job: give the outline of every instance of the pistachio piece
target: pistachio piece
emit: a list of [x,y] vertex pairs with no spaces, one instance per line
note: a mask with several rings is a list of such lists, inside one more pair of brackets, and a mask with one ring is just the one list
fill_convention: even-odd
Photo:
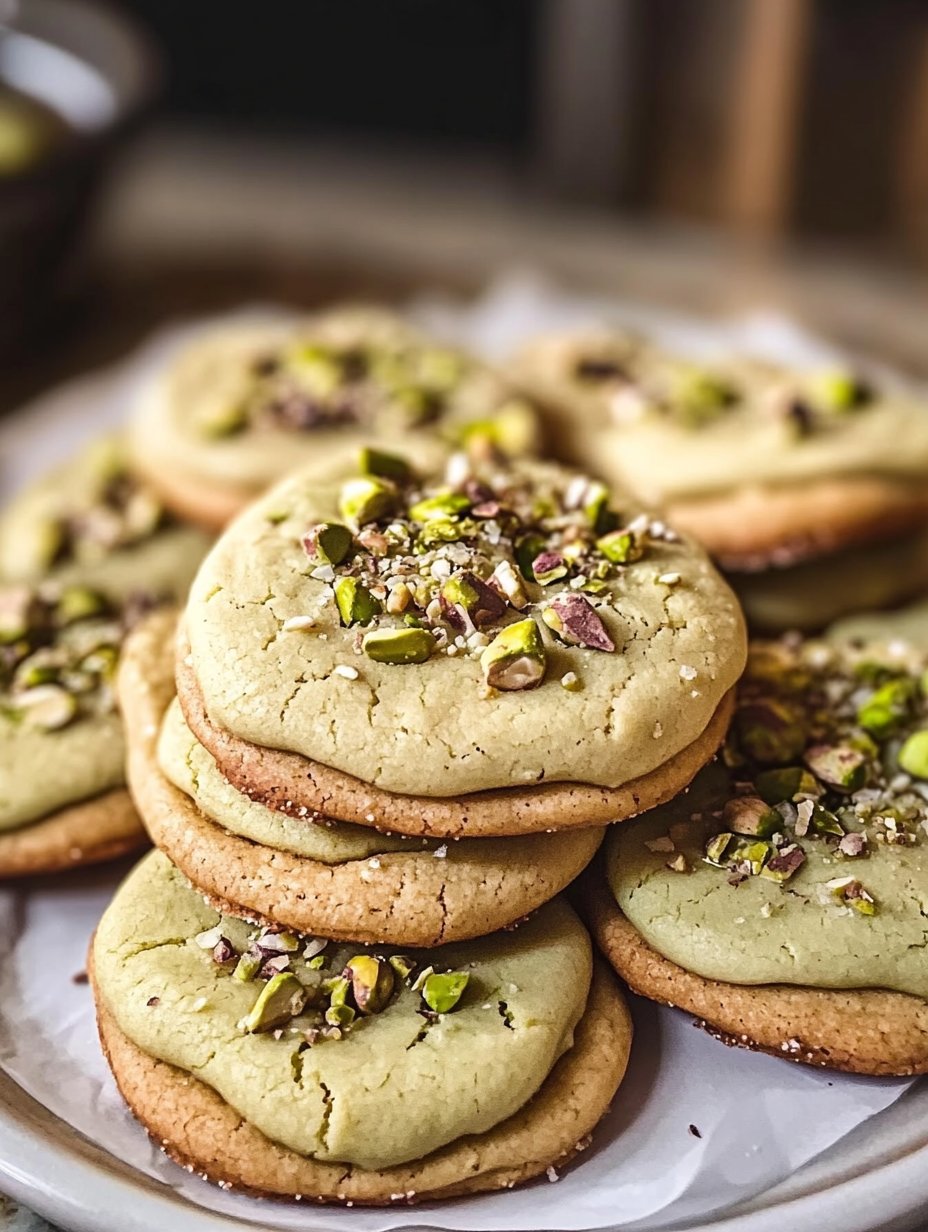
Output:
[[273,976],[265,985],[244,1021],[245,1030],[250,1033],[256,1033],[268,1031],[284,1025],[302,1012],[307,1000],[307,991],[295,975],[289,972],[282,972]]
[[470,509],[471,501],[465,494],[448,491],[430,497],[424,498],[416,502],[409,508],[408,515],[413,522],[425,523],[435,520],[447,521],[453,520]]
[[764,802],[771,806],[787,801],[797,801],[803,799],[814,799],[822,794],[822,789],[815,777],[803,767],[797,766],[763,771],[755,777],[755,786],[759,795]]
[[284,362],[289,373],[296,378],[302,387],[317,397],[324,398],[333,395],[341,384],[342,370],[336,355],[318,343],[306,342],[296,344],[288,351]]
[[498,450],[511,457],[531,452],[536,440],[536,421],[534,413],[527,403],[514,399],[501,405],[492,418],[470,421],[458,432],[458,440],[472,452],[482,446]]
[[882,685],[857,709],[857,722],[869,734],[879,739],[892,734],[908,717],[916,689],[914,682],[907,677],[891,679]]
[[542,620],[560,639],[569,644],[606,652],[614,652],[615,646],[601,618],[585,596],[578,594],[566,594],[558,597],[542,610]]
[[596,546],[599,550],[610,562],[618,564],[626,564],[631,563],[641,558],[644,552],[643,537],[630,530],[615,530],[598,538]]
[[392,994],[395,980],[394,971],[387,960],[370,955],[361,954],[350,959],[345,968],[345,976],[350,982],[355,1004],[359,1013],[366,1015],[379,1013],[386,1007]]
[[528,598],[521,578],[509,560],[501,560],[492,573],[491,580],[504,595],[510,604],[518,610],[522,610],[528,603]]
[[36,602],[33,593],[26,586],[16,586],[0,589],[0,644],[9,645],[28,636],[31,622],[36,612]]
[[250,982],[256,977],[262,965],[263,959],[259,953],[245,952],[240,956],[231,976],[239,982]]
[[694,428],[702,426],[716,418],[735,400],[735,392],[731,384],[719,375],[706,370],[695,368],[685,368],[675,374],[671,389],[671,409],[685,426]]
[[768,838],[777,831],[782,829],[783,821],[779,813],[758,796],[745,796],[728,800],[723,809],[723,822],[737,834],[762,838]]
[[829,880],[824,884],[830,892],[832,897],[842,904],[850,907],[861,915],[872,916],[876,914],[876,903],[872,896],[868,893],[859,880],[852,877],[840,877]]
[[726,853],[734,839],[734,835],[730,831],[711,836],[706,842],[704,858],[706,862],[719,867],[724,867],[726,863]]
[[759,839],[754,841],[735,835],[726,853],[726,864],[738,867],[744,867],[754,876],[759,875],[774,850],[768,842]]
[[898,763],[901,769],[914,777],[921,779],[928,779],[928,729],[923,729],[911,734],[903,744],[898,757]]
[[403,980],[408,980],[415,969],[415,963],[410,959],[403,955],[391,955],[388,960],[391,967],[398,977]]
[[479,627],[490,624],[499,619],[505,614],[507,605],[500,595],[473,573],[469,571],[459,571],[451,576],[443,585],[440,592],[443,602],[453,609],[463,609],[475,626]]
[[820,834],[828,834],[840,837],[845,834],[844,829],[836,815],[818,803],[814,803],[810,818],[810,824],[813,830]]
[[378,520],[389,515],[396,509],[397,495],[395,488],[391,481],[371,476],[364,476],[346,481],[342,487],[339,499],[339,512],[345,520],[356,527]]
[[303,540],[303,546],[307,553],[334,567],[341,563],[350,555],[353,544],[353,535],[349,528],[339,523],[325,522],[312,528]]
[[804,759],[809,768],[819,779],[836,788],[852,792],[864,786],[867,774],[867,760],[863,752],[849,745],[827,745],[823,744],[810,747],[805,752]]
[[348,627],[355,624],[366,625],[382,610],[380,602],[371,593],[357,578],[350,576],[337,578],[334,584],[335,599],[342,625]]
[[209,412],[199,416],[196,421],[196,427],[203,436],[210,439],[220,439],[234,435],[246,429],[249,419],[247,406],[243,403],[237,404],[233,403],[210,408]]
[[792,707],[776,699],[764,699],[741,706],[736,714],[735,727],[738,739],[743,751],[762,764],[781,764],[793,761],[802,754],[805,744],[805,734],[799,713]]
[[79,585],[65,587],[58,599],[55,610],[56,619],[60,625],[65,626],[81,620],[101,615],[107,608],[106,600],[100,593],[88,587]]
[[346,1004],[332,1004],[326,1010],[324,1015],[325,1021],[329,1026],[345,1029],[352,1024],[356,1016],[355,1010]]
[[78,712],[78,703],[76,698],[65,689],[54,684],[45,684],[25,691],[17,696],[16,704],[23,719],[29,726],[48,731],[61,729],[74,719]]
[[781,883],[785,882],[791,878],[805,862],[806,858],[804,851],[798,844],[793,843],[778,849],[768,860],[760,872],[760,876]]
[[475,533],[477,525],[471,518],[449,519],[435,518],[426,522],[418,533],[417,541],[424,549],[438,544],[459,541]]
[[421,990],[422,999],[430,1010],[440,1014],[448,1013],[456,1008],[469,982],[469,972],[451,972],[442,974],[432,973],[425,980]]
[[17,666],[13,680],[14,691],[29,690],[41,685],[59,682],[59,676],[63,681],[65,675],[55,661],[49,661],[48,652],[40,651],[25,659]]
[[140,487],[132,491],[124,506],[123,515],[127,532],[134,541],[151,535],[157,529],[163,518],[164,510],[159,500],[149,488]]
[[540,553],[532,562],[531,567],[534,580],[541,585],[546,586],[566,576],[568,571],[567,563],[560,553],[546,550]]
[[480,662],[487,682],[491,687],[505,691],[517,691],[533,688],[540,684],[545,674],[546,654],[538,628],[534,620],[526,619],[503,628],[482,653]]
[[545,540],[537,534],[529,534],[516,540],[515,545],[515,552],[516,562],[523,577],[528,581],[532,582],[536,580],[532,567],[532,563],[545,547]]
[[583,508],[584,515],[595,535],[603,536],[608,532],[614,531],[618,521],[617,515],[609,509],[610,492],[605,485],[593,481],[586,490]]
[[385,628],[373,631],[365,635],[362,644],[363,652],[376,662],[394,665],[401,665],[423,663],[431,656],[435,648],[435,637],[426,629],[417,628],[389,629]]
[[815,406],[834,413],[844,413],[864,405],[870,399],[870,392],[862,381],[853,373],[845,370],[835,370],[818,374],[809,383],[809,394]]
[[401,484],[409,482],[413,476],[413,470],[409,463],[402,457],[370,447],[363,447],[360,454],[360,468],[364,474],[389,479]]
[[63,553],[67,542],[66,528],[61,521],[55,518],[40,518],[31,525],[26,525],[22,528],[17,545],[17,555],[23,566],[23,572],[27,575],[38,575],[47,571]]

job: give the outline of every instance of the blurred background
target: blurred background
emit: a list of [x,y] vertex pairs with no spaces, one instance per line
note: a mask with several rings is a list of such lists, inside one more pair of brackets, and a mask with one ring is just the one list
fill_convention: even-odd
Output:
[[925,292],[928,263],[928,0],[388,0],[195,0],[0,0],[0,377],[0,405],[7,407],[55,379],[120,354],[163,320],[261,298],[309,305],[334,295],[402,295],[425,285],[471,293],[504,268],[532,268],[566,283],[715,315],[757,306],[780,308],[840,340],[925,370],[928,362]]

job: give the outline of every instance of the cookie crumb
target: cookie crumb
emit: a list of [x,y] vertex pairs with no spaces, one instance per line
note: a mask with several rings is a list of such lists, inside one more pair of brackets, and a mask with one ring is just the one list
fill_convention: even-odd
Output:
[[442,844],[434,850],[433,854],[434,858],[443,859],[447,857],[448,852],[448,848],[447,844]]
[[549,1165],[546,1170],[546,1175],[549,1182],[554,1183],[560,1179],[558,1173],[553,1165]]
[[86,985],[89,981],[89,977],[86,970],[82,970],[72,975],[71,982],[76,985]]
[[359,676],[358,670],[352,666],[343,664],[337,664],[334,669],[335,674],[349,680],[357,680]]

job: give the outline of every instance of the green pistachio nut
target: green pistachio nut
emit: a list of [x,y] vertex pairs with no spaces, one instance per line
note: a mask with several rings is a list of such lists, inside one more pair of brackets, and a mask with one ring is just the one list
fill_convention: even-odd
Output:
[[164,514],[163,506],[154,493],[148,488],[140,487],[133,491],[126,502],[123,513],[126,529],[132,540],[138,540],[153,534],[161,524]]
[[355,1005],[359,1013],[367,1015],[380,1013],[387,1005],[393,992],[395,980],[394,970],[387,960],[371,955],[361,954],[350,959],[345,968],[345,976],[350,982]]
[[19,532],[15,546],[17,564],[22,576],[35,576],[46,572],[63,553],[67,542],[66,528],[60,520],[53,518],[41,518],[23,526]]
[[615,530],[618,522],[617,515],[609,509],[610,493],[604,484],[594,482],[590,484],[584,499],[583,510],[585,518],[596,535],[603,536]]
[[568,564],[564,558],[559,552],[544,550],[536,556],[531,565],[534,581],[543,586],[548,586],[568,575]]
[[360,453],[360,469],[366,475],[389,479],[400,484],[408,483],[413,477],[413,469],[405,459],[399,456],[370,447],[363,447]]
[[221,439],[236,435],[247,427],[249,419],[248,409],[245,403],[233,403],[211,408],[208,412],[200,415],[195,421],[195,425],[201,435],[209,439]]
[[412,628],[392,629],[384,628],[367,633],[362,642],[362,649],[365,654],[376,662],[394,665],[402,665],[423,663],[433,654],[435,647],[435,639],[431,632],[422,628]]
[[265,984],[244,1022],[245,1030],[251,1034],[273,1030],[286,1024],[301,1013],[307,1001],[307,991],[297,977],[290,972],[283,972],[275,975]]
[[473,519],[467,518],[449,519],[435,518],[426,522],[418,533],[417,538],[417,543],[423,550],[443,543],[459,541],[473,535],[477,529],[477,524]]
[[543,551],[545,547],[545,541],[541,536],[534,534],[529,534],[517,540],[515,544],[515,552],[516,562],[522,575],[527,581],[532,582],[536,580],[532,567],[532,563]]
[[316,557],[325,563],[336,566],[342,563],[351,553],[354,541],[351,529],[339,523],[327,522],[315,526],[308,537]]
[[9,645],[27,637],[37,608],[35,597],[27,587],[14,586],[0,590],[0,644]]
[[916,689],[915,683],[907,676],[888,681],[875,690],[873,694],[859,706],[857,713],[857,722],[867,733],[878,739],[882,739],[894,733],[908,718]]
[[827,834],[842,837],[845,831],[838,818],[834,813],[815,802],[809,822],[813,830],[820,834]]
[[805,744],[805,734],[799,710],[780,700],[774,699],[764,699],[741,706],[736,714],[735,723],[736,734],[743,752],[761,764],[776,765],[791,762],[802,754]]
[[734,839],[726,854],[726,863],[737,865],[746,863],[750,868],[751,875],[759,875],[770,857],[773,849],[768,842],[759,839],[753,840],[735,835]]
[[335,598],[342,625],[348,627],[356,624],[368,625],[382,610],[381,604],[357,578],[349,576],[336,578],[334,585]]
[[403,980],[408,980],[415,969],[415,963],[405,955],[391,955],[388,960],[391,967],[398,977]]
[[696,428],[714,420],[735,400],[735,392],[730,383],[715,373],[693,367],[679,370],[674,376],[670,389],[671,411],[685,426]]
[[815,777],[803,767],[796,766],[762,771],[755,777],[755,786],[761,799],[770,806],[784,802],[805,799],[814,799],[822,794],[822,789]]
[[743,796],[726,801],[723,811],[723,822],[738,835],[749,836],[766,839],[783,828],[783,820],[779,813],[758,796]]
[[14,674],[13,683],[14,690],[18,691],[32,689],[38,686],[57,682],[64,674],[61,667],[53,661],[49,661],[47,654],[40,651],[21,662],[17,667]]
[[67,586],[59,596],[55,609],[56,620],[60,625],[64,626],[101,615],[108,609],[106,599],[97,591],[82,585]]
[[429,1008],[436,1013],[442,1014],[450,1012],[457,1007],[469,982],[469,974],[465,972],[451,972],[449,973],[432,973],[425,980],[421,990],[422,999]]
[[809,768],[817,778],[833,787],[850,792],[856,791],[864,785],[867,775],[867,760],[864,753],[850,745],[827,745],[823,744],[810,747],[805,751],[804,760]]
[[903,771],[919,779],[928,780],[928,729],[922,729],[911,734],[904,742],[898,756],[898,764]]
[[583,594],[561,594],[542,610],[541,614],[544,622],[560,640],[569,645],[580,646],[609,653],[615,651],[615,645],[598,613]]
[[355,1009],[345,1004],[332,1004],[326,1010],[324,1016],[325,1021],[329,1026],[336,1027],[343,1030],[351,1026],[356,1016]]
[[502,691],[517,691],[537,687],[543,681],[546,665],[546,654],[539,630],[534,620],[526,619],[508,626],[501,630],[483,652],[480,660],[487,684]]
[[27,690],[16,697],[16,704],[23,721],[29,726],[40,730],[49,731],[59,730],[76,718],[78,713],[78,703],[76,698],[65,689],[54,684],[45,684]]
[[617,564],[626,564],[631,563],[641,558],[644,552],[644,544],[641,536],[631,531],[625,530],[615,530],[597,539],[597,549],[611,562]]
[[409,509],[409,517],[413,522],[426,523],[436,520],[444,521],[453,520],[470,509],[472,502],[464,494],[448,491],[416,501]]
[[376,521],[393,513],[397,505],[397,493],[392,481],[373,476],[364,476],[350,479],[343,484],[339,499],[339,511],[341,516],[353,526],[358,527],[367,523]]
[[262,965],[262,959],[259,954],[246,952],[240,956],[231,976],[239,982],[250,982],[256,977]]
[[298,343],[289,350],[284,361],[288,373],[295,378],[302,388],[319,398],[325,398],[336,392],[342,382],[342,370],[337,355],[317,343]]
[[460,571],[451,576],[443,585],[440,592],[443,603],[456,610],[462,608],[476,627],[482,627],[500,619],[506,613],[507,605],[504,599],[481,579],[469,571]]
[[777,882],[781,884],[791,879],[806,861],[805,853],[798,844],[794,843],[776,850],[767,861],[759,873],[761,877]]
[[717,867],[724,867],[727,863],[726,854],[735,837],[730,831],[713,835],[707,840],[705,848],[705,861]]
[[865,385],[854,373],[844,370],[835,370],[820,373],[809,382],[809,396],[814,406],[823,410],[840,414],[859,408],[868,401],[868,392]]

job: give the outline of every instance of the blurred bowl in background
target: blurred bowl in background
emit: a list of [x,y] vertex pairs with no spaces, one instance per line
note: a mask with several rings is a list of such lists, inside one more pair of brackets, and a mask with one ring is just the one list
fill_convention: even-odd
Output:
[[76,289],[83,266],[82,240],[91,208],[113,156],[125,136],[153,98],[159,74],[157,57],[143,34],[120,13],[94,0],[0,0],[0,357],[8,359]]

